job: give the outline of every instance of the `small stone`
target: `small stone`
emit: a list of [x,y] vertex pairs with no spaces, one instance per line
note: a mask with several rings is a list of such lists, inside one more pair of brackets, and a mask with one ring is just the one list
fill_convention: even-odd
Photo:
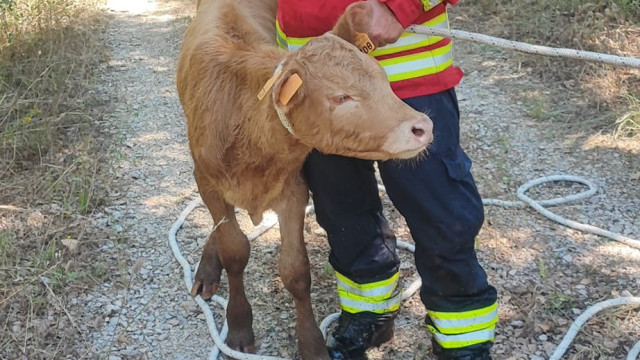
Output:
[[136,350],[124,350],[120,352],[120,353],[126,357],[136,357],[140,355],[138,351]]
[[621,297],[633,297],[632,293],[628,290],[624,289],[626,290],[621,291],[620,294]]
[[510,325],[517,328],[522,327],[524,324],[524,322],[520,320],[515,320],[511,322]]
[[546,341],[548,340],[548,336],[544,334],[542,334],[537,338],[541,341]]
[[143,176],[141,172],[136,170],[130,173],[131,178],[136,179],[141,179]]
[[571,310],[574,315],[578,315],[582,313],[582,310],[581,310],[577,308],[572,308]]
[[120,307],[109,304],[105,306],[106,312],[107,315],[111,315],[121,309],[120,308]]

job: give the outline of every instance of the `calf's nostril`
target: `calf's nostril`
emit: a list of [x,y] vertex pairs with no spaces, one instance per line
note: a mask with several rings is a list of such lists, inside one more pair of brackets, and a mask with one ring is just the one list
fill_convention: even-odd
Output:
[[425,132],[423,129],[417,127],[413,127],[412,130],[412,132],[416,137],[420,137],[424,136]]

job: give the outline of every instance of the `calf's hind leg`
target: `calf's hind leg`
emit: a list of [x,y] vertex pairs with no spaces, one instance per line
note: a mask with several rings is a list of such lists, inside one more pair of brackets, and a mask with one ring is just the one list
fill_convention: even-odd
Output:
[[314,316],[310,295],[311,282],[309,261],[303,237],[304,211],[308,201],[308,191],[301,179],[296,179],[295,183],[285,186],[287,193],[275,208],[279,218],[281,237],[281,246],[279,264],[280,275],[285,286],[292,295],[294,299],[297,317],[298,349],[303,360],[329,360],[328,354],[325,343]]
[[196,172],[196,179],[201,197],[209,210],[216,225],[205,246],[192,290],[192,296],[202,292],[203,298],[208,299],[215,294],[219,285],[222,267],[226,270],[229,282],[229,300],[227,308],[227,320],[229,327],[229,331],[226,342],[233,349],[244,352],[255,352],[254,337],[252,326],[252,310],[244,292],[243,273],[249,258],[249,242],[237,223],[233,206],[225,202],[221,195],[216,189],[206,186],[205,179]]

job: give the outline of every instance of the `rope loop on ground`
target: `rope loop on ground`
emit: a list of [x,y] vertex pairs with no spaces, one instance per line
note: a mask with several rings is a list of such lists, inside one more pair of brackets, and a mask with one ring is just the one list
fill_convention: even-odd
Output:
[[[563,218],[547,210],[542,206],[553,206],[584,199],[595,194],[597,190],[596,186],[590,181],[579,177],[567,175],[555,175],[534,179],[524,184],[517,189],[517,197],[523,201],[506,201],[495,199],[483,199],[483,204],[488,205],[515,207],[531,206],[545,216],[552,220],[575,229],[600,235],[640,249],[640,241],[628,238],[590,225],[582,224]],[[215,344],[209,356],[210,360],[217,359],[220,351],[232,358],[242,360],[289,360],[279,357],[250,354],[239,352],[228,347],[224,341],[228,332],[228,326],[225,320],[223,329],[219,332],[208,303],[198,296],[194,299],[204,313],[210,335]],[[559,360],[564,354],[584,323],[598,312],[609,307],[624,305],[640,305],[640,297],[623,297],[600,302],[586,309],[584,313],[578,317],[552,355],[549,360]],[[576,182],[587,186],[588,190],[579,193],[553,199],[536,201],[525,195],[526,191],[535,186],[545,183],[559,181]],[[189,292],[193,284],[193,276],[189,262],[183,256],[177,244],[176,235],[189,214],[203,202],[198,198],[191,201],[171,227],[169,233],[169,241],[172,252],[182,267],[185,286]],[[247,236],[249,240],[254,240],[277,224],[277,216],[269,215]],[[403,291],[402,297],[403,301],[409,298],[422,287],[420,277],[412,282],[408,288]],[[326,339],[329,325],[339,317],[339,313],[334,313],[326,317],[320,324],[320,328]],[[638,341],[628,354],[627,360],[636,360],[640,353],[640,341]],[[398,248],[414,253],[415,245],[402,241],[398,241]],[[216,295],[211,300],[225,309],[228,301]],[[313,212],[313,205],[308,205],[305,210],[306,214]],[[379,184],[379,191],[385,191],[385,187]]]
[[455,39],[472,41],[506,49],[532,54],[554,57],[562,57],[576,59],[585,61],[602,63],[614,66],[636,68],[640,69],[640,59],[631,57],[625,57],[593,52],[564,48],[556,48],[531,44],[494,37],[486,35],[459,30],[440,29],[418,25],[410,25],[407,29],[408,32],[432,36],[437,36]]

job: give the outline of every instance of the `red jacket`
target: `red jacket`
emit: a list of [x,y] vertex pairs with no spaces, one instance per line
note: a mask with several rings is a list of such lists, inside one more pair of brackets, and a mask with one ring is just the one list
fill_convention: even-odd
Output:
[[[340,0],[318,1],[288,0],[278,0],[277,19],[280,27],[286,36],[299,38],[319,36],[330,30],[349,4],[360,0]],[[391,82],[394,92],[401,98],[407,98],[432,94],[455,87],[464,75],[458,67],[449,66],[438,73],[429,75]],[[399,21],[405,28],[412,24],[421,24],[446,12],[446,3],[454,5],[458,0],[446,0],[431,8],[426,13],[420,0],[379,0],[387,5]],[[418,53],[427,52],[444,46],[450,43],[450,39],[445,38],[434,44],[423,47],[389,55],[377,56],[376,59],[380,60]]]

